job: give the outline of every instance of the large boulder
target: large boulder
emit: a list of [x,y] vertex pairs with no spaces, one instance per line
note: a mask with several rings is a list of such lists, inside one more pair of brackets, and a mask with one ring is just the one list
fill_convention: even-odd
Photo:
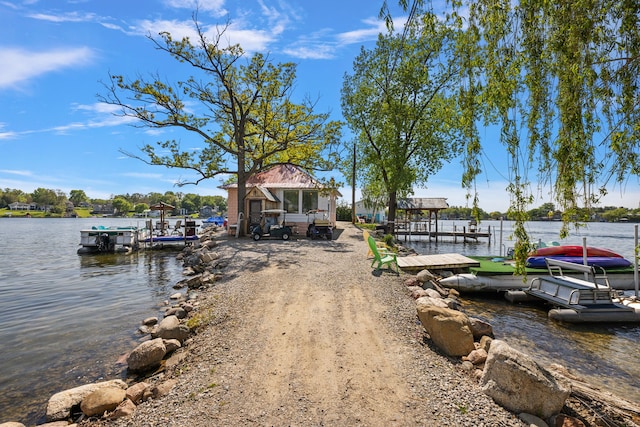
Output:
[[571,387],[568,380],[556,377],[536,363],[531,357],[512,348],[506,342],[499,340],[492,340],[488,355],[480,382],[483,392],[493,398],[497,403],[511,411],[518,413],[525,412],[546,419],[560,412],[571,391]]
[[416,299],[416,306],[418,311],[420,311],[422,307],[427,307],[432,306],[444,308],[448,308],[447,302],[440,298],[433,298],[428,296],[424,296]]
[[160,338],[168,340],[172,339],[176,339],[182,343],[189,337],[190,332],[189,328],[185,325],[181,324],[179,320],[176,316],[171,315],[164,318],[160,323],[154,335],[154,338]]
[[85,415],[90,417],[95,416],[100,416],[106,412],[110,412],[117,408],[126,398],[126,391],[117,387],[104,387],[94,391],[83,398],[80,408]]
[[136,409],[136,405],[131,400],[127,398],[110,413],[108,417],[110,419],[115,419],[130,416]]
[[426,269],[425,269],[421,271],[416,275],[416,279],[422,283],[425,283],[430,281],[431,280],[435,280],[438,278],[432,273]]
[[133,402],[134,404],[138,404],[142,402],[145,391],[151,386],[145,382],[140,382],[132,385],[126,390],[126,395],[127,399]]
[[477,318],[470,317],[470,321],[473,335],[475,339],[480,340],[484,336],[493,337],[493,332],[492,325],[487,322]]
[[124,381],[117,379],[103,382],[85,385],[59,392],[50,397],[46,410],[46,420],[49,422],[69,419],[71,415],[71,408],[79,404],[88,395],[99,388],[110,387],[117,387],[124,390],[128,387]]
[[159,365],[167,352],[165,345],[162,338],[157,338],[152,340],[144,342],[134,349],[129,355],[127,359],[128,368],[132,371],[143,371],[151,369]]
[[459,311],[446,308],[429,305],[418,304],[417,309],[419,319],[434,343],[439,348],[448,355],[453,356],[465,356],[475,349],[473,336],[469,319],[465,314]]

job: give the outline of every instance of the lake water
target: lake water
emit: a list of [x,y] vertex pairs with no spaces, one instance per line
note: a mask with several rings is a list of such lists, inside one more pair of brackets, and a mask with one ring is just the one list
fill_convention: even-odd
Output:
[[133,348],[140,337],[136,330],[145,317],[158,316],[163,303],[175,290],[171,287],[181,279],[181,266],[175,258],[176,253],[162,251],[100,256],[77,255],[81,229],[97,225],[143,225],[131,220],[99,219],[46,219],[2,218],[0,222],[0,317],[0,422],[17,421],[30,425],[43,422],[47,399],[55,392],[103,379],[123,378],[123,366],[116,363],[119,356]]
[[[512,305],[500,296],[484,297],[463,295],[464,309],[468,314],[485,319],[492,324],[496,338],[503,339],[513,347],[530,355],[543,364],[560,363],[587,379],[594,384],[640,405],[640,324],[636,325],[562,325],[547,319],[547,308],[537,304],[526,304]],[[632,261],[634,256],[635,224],[619,223],[590,223],[579,231],[573,230],[570,238],[559,240],[560,222],[531,222],[526,226],[532,240],[545,242],[556,241],[562,244],[582,245],[585,237],[587,245],[611,249]],[[422,254],[459,253],[470,255],[499,255],[502,248],[502,256],[513,243],[509,238],[513,230],[513,222],[483,221],[479,226],[482,233],[491,228],[492,237],[481,239],[477,242],[453,243],[452,238],[442,238],[439,242],[418,239],[414,236],[404,244]],[[438,221],[438,231],[452,231],[455,225],[459,231],[468,223],[464,221]],[[501,225],[503,240],[499,241]]]
[[[77,256],[81,229],[97,225],[142,225],[133,220],[111,219],[44,219],[0,218],[0,317],[0,422],[19,421],[29,425],[43,422],[47,399],[58,391],[100,380],[124,377],[124,366],[116,364],[119,357],[136,346],[141,336],[136,331],[142,319],[160,314],[164,301],[176,291],[171,287],[181,279],[181,265],[175,258],[176,252],[143,252],[126,255]],[[635,402],[640,402],[640,326],[596,326],[564,327],[547,320],[546,312],[539,307],[514,306],[501,299],[464,298],[464,308],[469,314],[484,318],[492,323],[496,336],[545,363],[560,362],[600,385]],[[629,259],[633,257],[633,224],[594,224],[563,243],[582,244],[582,236],[587,236],[589,245],[606,247],[618,251]],[[500,247],[497,228],[490,247],[485,240],[478,243],[412,242],[411,246],[423,253],[497,254]],[[531,237],[545,241],[557,240],[559,223],[531,223]],[[441,231],[455,225],[462,228],[464,222],[443,221],[439,225]],[[503,246],[507,248],[510,222],[503,222]],[[499,227],[499,222],[482,222],[480,229]]]

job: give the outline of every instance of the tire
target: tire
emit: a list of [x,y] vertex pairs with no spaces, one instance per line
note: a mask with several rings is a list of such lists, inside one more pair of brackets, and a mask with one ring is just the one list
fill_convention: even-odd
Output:
[[256,241],[260,240],[261,236],[260,234],[256,233],[254,233],[253,236],[253,240]]
[[287,239],[288,241],[290,237],[288,233],[283,233],[282,238],[282,239],[286,241]]

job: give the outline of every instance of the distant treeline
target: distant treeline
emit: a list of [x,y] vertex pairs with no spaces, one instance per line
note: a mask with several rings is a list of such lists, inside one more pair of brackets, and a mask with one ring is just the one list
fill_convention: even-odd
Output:
[[6,188],[0,191],[0,208],[9,209],[11,205],[16,203],[25,204],[34,204],[53,213],[63,213],[69,210],[70,206],[91,209],[98,206],[102,209],[109,206],[117,213],[124,215],[130,212],[143,212],[152,205],[160,202],[164,202],[176,207],[177,210],[183,210],[189,213],[199,212],[204,207],[210,207],[216,212],[224,213],[227,209],[227,199],[222,196],[202,196],[197,194],[168,191],[164,193],[152,193],[144,194],[140,193],[112,195],[109,199],[90,199],[83,190],[71,190],[69,194],[59,190],[38,188],[31,193],[26,193],[21,190]]
[[[570,218],[582,222],[593,221],[618,222],[640,222],[640,209],[633,209],[622,207],[607,206],[581,210],[578,217]],[[562,219],[562,211],[556,209],[554,203],[546,203],[538,207],[528,211],[529,220],[534,221],[556,221]],[[438,218],[443,220],[450,219],[473,219],[475,216],[472,208],[460,207],[452,207],[438,211]],[[480,220],[487,220],[510,219],[508,213],[495,211],[488,213],[480,208],[477,213]],[[351,221],[351,208],[350,204],[343,203],[338,206],[338,219]],[[428,216],[428,212],[424,212],[424,217]]]

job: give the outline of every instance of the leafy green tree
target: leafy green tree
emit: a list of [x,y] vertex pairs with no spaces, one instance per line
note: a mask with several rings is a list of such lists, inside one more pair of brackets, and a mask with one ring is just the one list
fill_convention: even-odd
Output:
[[73,206],[77,206],[80,204],[84,202],[88,202],[89,199],[84,191],[85,190],[72,190],[70,191],[69,200],[75,205]]
[[139,203],[135,204],[134,209],[135,213],[141,214],[142,213],[149,209],[149,205],[143,202],[141,203]]
[[12,203],[17,202],[27,203],[30,199],[30,196],[21,190],[6,188],[0,192],[0,206],[7,206]]
[[148,201],[147,203],[151,205],[156,204],[162,201],[164,201],[164,196],[162,193],[152,192],[148,194]]
[[32,194],[33,201],[38,204],[44,206],[53,206],[57,204],[58,198],[58,194],[54,190],[42,188],[36,188]]
[[178,199],[177,194],[171,191],[166,191],[161,200],[168,204],[177,208],[178,208]]
[[113,199],[112,204],[115,210],[115,216],[126,216],[130,210],[132,210],[133,206],[130,202],[123,197],[119,196]]
[[227,212],[227,199],[222,196],[217,195],[213,196],[201,196],[201,207],[208,206],[219,209],[217,211],[223,212]]
[[[508,154],[511,202],[509,216],[516,220],[514,235],[518,273],[522,273],[525,259],[530,247],[524,223],[528,218],[527,210],[533,199],[529,171],[538,171],[537,182],[550,185],[564,222],[559,237],[567,237],[569,224],[578,225],[589,218],[588,210],[607,192],[606,186],[614,181],[622,184],[631,175],[640,175],[640,111],[637,107],[640,91],[637,75],[640,62],[640,3],[632,0],[601,0],[581,2],[532,0],[509,2],[497,0],[448,1],[447,16],[465,16],[466,31],[459,33],[456,56],[460,59],[462,83],[460,93],[461,116],[466,125],[465,173],[462,184],[473,189],[472,183],[481,172],[479,165],[483,150],[478,137],[477,126],[496,125],[500,130],[500,140]],[[399,6],[408,11],[425,0],[399,0]],[[390,20],[386,0],[380,14]],[[478,199],[474,193],[474,206]]]
[[194,14],[194,22],[197,33],[195,40],[188,39],[174,40],[169,33],[161,32],[158,39],[150,37],[156,48],[189,67],[195,75],[172,84],[153,76],[149,79],[130,80],[118,75],[111,75],[106,95],[98,97],[104,102],[121,107],[121,115],[137,118],[141,126],[153,128],[173,128],[182,130],[201,139],[203,143],[201,151],[183,150],[175,139],[143,147],[144,157],[126,153],[150,164],[191,170],[197,177],[177,184],[195,184],[222,174],[237,175],[238,191],[238,212],[243,212],[247,178],[256,173],[279,163],[293,163],[308,170],[319,169],[331,170],[334,160],[327,151],[339,141],[341,123],[328,120],[329,114],[314,114],[314,102],[306,98],[300,103],[294,102],[293,94],[296,78],[296,66],[292,63],[273,64],[266,55],[256,53],[247,59],[240,45],[228,46],[224,27],[209,40]]
[[336,210],[336,219],[339,221],[350,221],[352,220],[351,215],[352,217],[352,210],[351,206],[347,203],[343,201],[342,201],[337,205]]
[[443,23],[433,13],[425,12],[420,18],[410,21],[402,34],[391,33],[379,36],[375,49],[369,50],[362,49],[355,61],[353,73],[345,76],[342,91],[342,105],[343,115],[356,136],[358,156],[360,160],[357,168],[359,180],[365,188],[380,180],[388,197],[388,219],[392,233],[396,214],[396,200],[411,193],[414,185],[426,183],[428,178],[439,170],[443,163],[458,154],[460,145],[455,100],[452,94],[457,75],[457,67],[453,53],[456,32]]
[[381,182],[377,181],[378,182],[369,182],[366,187],[362,189],[362,199],[364,207],[372,212],[372,218],[376,218],[376,213],[386,205],[388,204],[388,196]]
[[606,212],[602,215],[605,220],[609,222],[617,222],[621,220],[623,218],[628,217],[629,213],[629,210],[625,208],[621,207],[620,208],[616,208],[608,211]]
[[191,193],[186,193],[182,199],[181,203],[181,207],[189,212],[197,212],[201,207],[201,196]]
[[493,211],[489,213],[489,218],[493,220],[499,220],[499,219],[504,217],[504,216],[501,212],[497,211]]

